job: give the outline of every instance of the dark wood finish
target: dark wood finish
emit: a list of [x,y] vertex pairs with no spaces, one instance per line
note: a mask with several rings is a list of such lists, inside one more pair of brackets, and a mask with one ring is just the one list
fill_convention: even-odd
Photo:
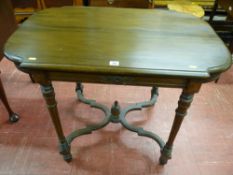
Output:
[[[38,8],[38,2],[37,2],[38,0],[11,0],[14,8],[25,8],[32,7],[36,9]],[[40,3],[45,5],[47,7],[51,7],[64,6],[73,5],[73,0],[39,0],[40,2]]]
[[11,0],[11,1],[13,5],[14,10],[17,23],[22,23],[24,21],[31,15],[37,11],[43,9],[44,6],[42,2],[44,2],[44,0]]
[[11,0],[12,4],[14,8],[25,8],[32,7],[36,9],[38,8],[37,0]]
[[216,11],[218,7],[218,0],[215,0],[212,11],[210,15],[209,22],[212,23],[213,21],[213,19],[215,15]]
[[1,0],[0,3],[0,32],[0,60],[2,59],[3,55],[3,46],[9,36],[16,28],[16,24],[13,11],[12,6],[9,0]]
[[231,0],[218,0],[218,2],[217,2],[220,6],[226,10],[229,15],[233,17],[233,1]]
[[18,114],[14,113],[9,104],[7,99],[3,85],[1,80],[1,76],[0,78],[0,98],[3,103],[5,106],[7,110],[9,117],[9,121],[12,123],[16,122],[20,119],[19,118]]
[[230,43],[229,48],[230,52],[233,53],[233,39]]
[[[7,0],[1,0],[0,3],[0,43],[0,61],[2,60],[3,56],[3,46],[11,33],[15,30],[16,26],[16,24],[15,20],[11,3]],[[9,114],[9,118],[10,122],[14,122],[18,121],[19,118],[18,115],[14,113],[9,104],[7,99],[3,85],[0,76],[0,98],[5,106]],[[1,71],[0,73],[1,75]]]
[[[144,84],[143,78],[149,79],[152,76],[159,76],[156,78],[172,74],[172,79],[170,76],[165,78],[177,81],[181,76],[182,82],[184,76],[188,78],[190,77],[200,78],[205,81],[222,71],[226,70],[231,63],[230,54],[210,26],[201,20],[191,16],[174,12],[156,10],[140,9],[98,8],[90,7],[86,8],[72,7],[60,8],[47,9],[31,17],[30,21],[23,24],[17,32],[10,39],[6,46],[6,55],[12,60],[19,63],[19,68],[26,70],[36,67],[36,71],[53,70],[53,72],[49,71],[49,76],[54,78],[59,74],[66,74],[67,78],[69,73],[70,81],[75,78],[70,75],[77,73],[82,74],[78,79],[88,79],[90,75],[85,72],[93,73],[92,76],[101,77],[95,81],[101,81],[105,82],[112,81],[111,74],[116,82],[120,75],[127,75],[127,81],[134,83],[136,79],[140,79]],[[110,60],[115,60],[119,61],[120,66],[109,66]],[[95,16],[95,20],[87,24],[86,21],[93,20],[89,13]],[[26,34],[31,37],[25,39]],[[40,30],[37,30],[38,25],[40,26]],[[193,41],[188,44],[186,43],[191,40]]]
[[[229,45],[229,49],[232,54],[233,52],[232,48],[233,36],[233,19],[232,21],[233,13],[233,1],[227,0],[215,0],[215,3],[212,12],[210,16],[209,22],[218,34],[222,39],[223,41]],[[213,20],[215,15],[216,15],[217,11],[219,5],[226,10],[226,11],[228,15],[226,20],[222,21],[217,21]]]
[[[45,8],[55,7],[68,6],[75,4],[76,5],[82,5],[81,0],[11,0],[14,8],[16,19],[16,20],[18,23],[22,23],[24,21],[30,16],[37,11],[41,10]],[[77,3],[74,3],[75,2]]]
[[152,7],[152,2],[149,1],[151,0],[88,0],[86,1],[84,0],[84,4],[92,6],[99,6],[116,7],[123,7],[140,8],[148,8]]
[[47,8],[52,7],[58,7],[65,6],[69,6],[73,5],[73,0],[44,0],[44,3]]
[[13,111],[9,105],[5,92],[1,79],[0,80],[0,98],[5,106],[10,116],[12,114],[13,112]]
[[[220,74],[231,66],[231,55],[220,39],[209,25],[200,19],[184,14],[169,11],[134,9],[108,8],[92,8],[65,7],[63,8],[55,8],[42,11],[33,16],[23,24],[20,27],[12,36],[6,45],[5,54],[9,60],[13,61],[21,71],[31,74],[36,82],[42,85],[42,91],[44,95],[60,141],[64,141],[64,136],[61,128],[54,95],[53,89],[51,85],[51,81],[66,81],[100,83],[149,86],[156,87],[174,87],[183,89],[180,99],[172,129],[167,144],[162,151],[162,157],[160,163],[165,164],[171,153],[171,147],[182,122],[184,116],[191,102],[193,94],[198,92],[202,83],[217,79]],[[64,155],[70,156],[70,151],[66,142],[62,150],[66,150]],[[30,36],[25,40],[25,35]]]
[[82,6],[82,5],[87,6],[99,6],[118,7],[122,7],[143,8],[153,8],[153,5],[152,0],[19,0],[11,0],[15,11],[16,17],[17,22],[20,23],[24,21],[30,16],[37,11],[40,10],[47,8],[54,7],[69,6],[73,5]]
[[229,43],[229,49],[233,55],[233,1],[231,0],[219,0],[219,3],[221,6],[222,7],[227,11],[228,15],[228,20],[231,21],[231,30],[227,30],[230,31],[230,37],[231,35]]

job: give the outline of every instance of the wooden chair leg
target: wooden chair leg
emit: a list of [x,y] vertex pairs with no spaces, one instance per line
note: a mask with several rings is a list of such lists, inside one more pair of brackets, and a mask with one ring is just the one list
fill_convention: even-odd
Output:
[[233,40],[232,40],[229,46],[229,51],[230,49],[231,54],[233,54]]
[[29,74],[30,80],[31,78],[32,83],[36,83],[35,82],[31,74]]
[[213,22],[213,19],[217,10],[218,6],[218,0],[215,0],[215,1],[212,11],[210,15],[209,21],[210,23]]
[[9,116],[9,121],[13,123],[18,121],[19,120],[19,116],[15,113],[14,113],[9,104],[5,93],[4,88],[0,77],[0,98],[5,106],[8,112]]
[[85,6],[89,6],[89,0],[83,0],[83,5]]
[[46,7],[44,0],[37,0],[37,8],[40,10],[47,8]]
[[80,6],[84,5],[83,4],[83,0],[73,0],[73,5]]

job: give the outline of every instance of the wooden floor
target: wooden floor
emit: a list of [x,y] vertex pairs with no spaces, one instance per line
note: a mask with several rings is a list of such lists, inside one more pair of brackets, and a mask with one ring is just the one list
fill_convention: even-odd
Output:
[[[194,101],[184,122],[174,145],[173,157],[165,167],[158,165],[158,160],[160,153],[158,145],[152,140],[148,138],[139,137],[134,133],[128,131],[118,124],[111,124],[101,130],[94,132],[90,135],[80,137],[72,143],[72,153],[74,158],[71,163],[66,163],[58,153],[57,143],[57,139],[43,99],[40,93],[39,85],[31,83],[27,75],[16,70],[13,64],[6,60],[3,60],[0,65],[2,72],[2,77],[11,106],[21,117],[20,121],[15,124],[10,124],[7,119],[7,114],[2,104],[0,104],[0,175],[158,175],[233,175],[233,70],[230,70],[222,76],[218,84],[210,83],[203,86],[199,94],[195,96]],[[155,132],[162,136],[163,139],[167,139],[172,122],[180,90],[174,89],[161,88],[159,98],[157,103],[154,107],[130,113],[127,117],[129,122]],[[74,90],[75,86],[74,83],[68,83],[56,82],[54,84],[61,118],[65,133],[67,134],[76,128],[84,127],[86,124],[100,121],[103,114],[99,111],[91,108],[77,101]],[[111,106],[114,100],[119,100],[121,106],[125,106],[133,102],[149,99],[150,95],[150,88],[142,87],[103,85],[85,84],[85,95],[98,101]]]

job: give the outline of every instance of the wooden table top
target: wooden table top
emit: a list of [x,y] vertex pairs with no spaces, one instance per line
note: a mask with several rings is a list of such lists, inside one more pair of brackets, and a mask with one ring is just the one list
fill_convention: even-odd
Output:
[[25,70],[30,69],[73,72],[86,72],[90,73],[135,75],[139,74],[169,76],[177,76],[205,78],[209,77],[213,74],[220,73],[228,68],[231,64],[231,55],[223,43],[208,24],[202,20],[192,16],[164,10],[134,9],[109,8],[91,7],[64,7],[62,8],[54,8],[43,10],[32,16],[18,28],[8,41],[5,47],[5,55],[11,60],[18,64],[18,67]]

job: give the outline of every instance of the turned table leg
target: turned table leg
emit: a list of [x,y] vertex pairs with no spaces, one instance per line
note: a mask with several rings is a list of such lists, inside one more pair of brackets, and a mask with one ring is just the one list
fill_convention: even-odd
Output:
[[183,120],[187,113],[187,111],[190,106],[193,99],[194,93],[198,92],[198,91],[200,88],[200,84],[191,84],[190,87],[186,88],[184,88],[180,96],[178,103],[178,107],[176,110],[176,112],[172,127],[170,133],[168,140],[165,145],[161,151],[161,155],[159,160],[162,165],[166,164],[169,158],[170,159],[171,159],[172,153],[172,149],[173,143],[177,134],[179,130]]
[[57,108],[57,104],[55,99],[55,95],[53,87],[51,83],[47,83],[49,84],[43,85],[41,83],[41,90],[45,100],[46,100],[48,111],[49,109],[50,116],[54,125],[57,135],[59,139],[60,145],[60,152],[63,156],[65,161],[71,161],[72,157],[71,153],[70,152],[70,146],[67,141],[64,135],[59,117],[58,109]]
[[6,96],[4,88],[0,77],[0,98],[5,106],[8,112],[9,116],[9,121],[13,123],[18,121],[19,120],[19,116],[15,113],[14,113],[9,104]]

